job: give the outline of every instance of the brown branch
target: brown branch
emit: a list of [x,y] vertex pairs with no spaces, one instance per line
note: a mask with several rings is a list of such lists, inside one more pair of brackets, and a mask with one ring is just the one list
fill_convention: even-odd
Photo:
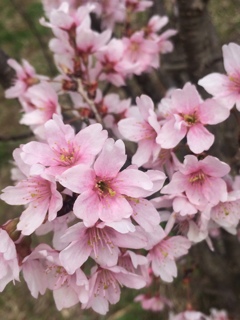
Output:
[[12,84],[13,79],[15,75],[15,71],[8,65],[7,61],[9,58],[9,57],[5,52],[0,49],[0,83],[4,89],[5,89],[9,88]]
[[213,27],[210,21],[207,7],[209,0],[177,0],[178,11],[179,15],[179,35],[185,51],[190,78],[195,84],[202,77],[208,73],[215,71],[221,71],[222,67],[221,58],[221,52],[216,39],[216,35]]

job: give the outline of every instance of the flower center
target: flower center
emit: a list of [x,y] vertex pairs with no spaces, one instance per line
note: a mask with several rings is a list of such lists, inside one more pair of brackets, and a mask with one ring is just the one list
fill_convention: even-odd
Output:
[[233,76],[229,76],[229,80],[231,81],[230,85],[230,89],[234,91],[237,91],[237,93],[240,93],[240,80],[239,76],[235,76],[235,75]]
[[109,182],[101,180],[98,180],[96,183],[95,187],[97,190],[99,195],[103,196],[110,195],[112,197],[114,197],[116,195],[116,191],[113,190],[109,184]]
[[112,250],[114,249],[114,245],[112,241],[107,232],[103,229],[97,228],[98,227],[93,227],[88,230],[88,237],[89,237],[88,241],[88,245],[91,247],[92,247],[96,260],[97,259],[99,255],[99,249],[102,247],[109,250],[109,251],[112,255]]
[[205,174],[201,171],[193,174],[192,174],[190,178],[189,177],[189,182],[193,184],[198,183],[202,184],[204,182],[205,178]]
[[183,118],[186,123],[190,126],[191,126],[197,122],[197,118],[195,114],[191,115],[183,115]]

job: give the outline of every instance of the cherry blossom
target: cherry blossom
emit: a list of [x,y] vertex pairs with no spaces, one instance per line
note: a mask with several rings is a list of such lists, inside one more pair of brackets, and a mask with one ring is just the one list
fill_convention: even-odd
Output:
[[223,53],[224,65],[227,75],[225,75],[218,73],[214,73],[210,74],[199,80],[199,84],[208,92],[214,96],[214,98],[221,102],[226,108],[230,109],[236,104],[237,109],[240,111],[240,76],[239,72],[240,62],[239,58],[240,50],[240,45],[233,43],[227,44],[229,45],[224,45],[222,49]]
[[152,296],[152,295],[145,294],[141,294],[134,298],[135,303],[136,302],[140,302],[143,309],[146,310],[150,310],[154,312],[158,312],[163,310],[166,306],[171,306],[172,304],[169,300],[165,298],[165,297],[158,294]]
[[157,158],[161,149],[161,145],[156,142],[156,138],[160,131],[160,125],[157,120],[157,117],[154,111],[154,107],[153,102],[150,97],[143,95],[136,99],[137,107],[132,107],[128,118],[122,120],[118,123],[118,127],[121,134],[127,139],[131,141],[138,142],[138,148],[135,154],[132,159],[132,163],[140,166],[146,164],[150,160],[154,162]]
[[10,186],[3,189],[0,198],[9,204],[14,205],[28,205],[26,209],[22,213],[17,228],[22,231],[23,235],[29,235],[35,231],[44,221],[46,218],[50,221],[56,218],[57,212],[61,209],[62,205],[62,197],[60,193],[56,190],[56,182],[50,177],[43,174],[43,175],[30,176],[26,179],[18,182],[16,186]]
[[44,126],[45,132],[46,143],[40,142],[31,142],[23,146],[21,156],[24,162],[30,165],[37,164],[45,165],[47,174],[55,175],[60,174],[69,168],[79,164],[85,164],[90,166],[93,162],[96,155],[100,152],[107,137],[107,132],[102,130],[102,126],[99,124],[93,124],[89,127],[85,128],[75,135],[74,130],[70,125],[64,125],[60,117],[56,115],[54,115],[52,120],[47,121]]
[[184,237],[180,236],[175,236],[163,239],[155,245],[153,247],[148,254],[148,258],[151,263],[152,269],[154,274],[161,277],[161,279],[167,282],[172,282],[173,278],[177,276],[177,269],[175,260],[183,255],[187,254],[189,249],[191,246],[191,242]]
[[0,265],[1,269],[0,280],[0,292],[2,292],[10,281],[15,281],[15,280],[19,281],[19,275],[20,269],[19,267],[17,254],[15,245],[14,243],[7,232],[2,228],[0,228],[0,235],[1,239],[0,244]]
[[187,155],[185,159],[182,167],[179,167],[179,171],[174,173],[171,181],[168,185],[164,186],[161,192],[165,194],[174,194],[176,195],[182,192],[185,192],[187,197],[192,204],[198,205],[205,206],[210,203],[212,205],[216,205],[220,200],[223,201],[227,200],[227,187],[225,181],[221,178],[224,176],[230,171],[230,167],[225,163],[214,157],[208,155],[204,160],[198,160],[195,156],[191,155]]
[[100,224],[90,228],[86,228],[83,223],[80,222],[69,228],[62,237],[62,240],[70,243],[60,254],[60,260],[69,274],[73,273],[87,260],[90,255],[99,265],[108,267],[115,266],[117,263],[120,252],[119,247],[124,248],[128,248],[139,249],[143,247],[147,244],[147,240],[144,234],[139,231],[125,233],[121,233],[107,226]]
[[22,61],[22,67],[16,60],[12,59],[9,59],[8,62],[9,66],[13,68],[16,72],[16,78],[13,86],[6,90],[5,93],[5,97],[8,98],[18,98],[24,95],[29,87],[38,83],[42,80],[47,80],[48,78],[44,76],[38,75],[37,75],[35,70],[29,63],[29,62],[24,59]]
[[[132,208],[128,202],[127,197],[133,197],[135,198],[147,196],[154,186],[151,179],[144,173],[136,169],[128,168],[119,172],[126,160],[125,148],[123,143],[120,139],[114,143],[113,139],[108,139],[105,143],[102,151],[95,162],[93,168],[82,165],[76,166],[65,171],[58,179],[61,184],[73,191],[80,194],[74,204],[73,212],[79,218],[83,219],[84,224],[88,227],[94,225],[99,218],[106,222],[119,221],[124,218],[129,218],[133,212]],[[106,160],[108,164],[106,167]]]
[[92,274],[89,281],[89,297],[90,295],[89,301],[85,304],[83,304],[83,308],[91,308],[95,311],[103,315],[107,313],[109,307],[109,303],[114,304],[119,301],[120,297],[120,286],[124,285],[129,288],[139,289],[143,287],[146,283],[144,279],[141,276],[127,272],[124,268],[116,266],[109,268],[98,268],[97,270],[93,269]]
[[163,108],[166,117],[166,121],[161,128],[156,140],[163,148],[173,148],[187,135],[187,142],[191,151],[195,153],[200,153],[210,148],[214,141],[214,136],[203,126],[207,124],[216,124],[225,120],[229,115],[229,111],[214,100],[209,99],[203,102],[194,85],[188,83],[181,89],[177,89],[172,93],[171,98],[166,98],[162,100],[162,106],[160,103],[159,109]]

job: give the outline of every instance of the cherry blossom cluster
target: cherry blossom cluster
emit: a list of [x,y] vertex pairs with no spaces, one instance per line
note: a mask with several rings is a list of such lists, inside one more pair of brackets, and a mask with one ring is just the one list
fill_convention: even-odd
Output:
[[[134,101],[107,89],[124,86],[129,78],[159,67],[159,54],[166,53],[173,49],[169,38],[177,32],[170,29],[159,35],[160,29],[168,23],[167,17],[153,16],[144,27],[135,30],[132,18],[152,5],[152,1],[120,0],[105,1],[85,1],[79,8],[76,1],[43,1],[48,20],[41,19],[42,24],[52,29],[54,36],[49,45],[60,74],[53,79],[36,73],[35,69],[25,60],[20,64],[11,58],[8,63],[17,72],[13,86],[6,91],[6,98],[18,98],[22,107],[21,123],[27,125],[36,136],[36,140],[21,145],[12,153],[16,165],[11,174],[15,184],[2,190],[1,199],[11,205],[23,205],[24,209],[19,218],[7,221],[0,229],[2,239],[0,247],[1,259],[0,292],[11,281],[19,281],[20,272],[34,298],[51,289],[58,310],[80,303],[83,309],[91,308],[101,314],[107,314],[110,305],[119,302],[122,286],[138,289],[148,286],[157,279],[162,283],[172,282],[177,275],[177,260],[188,253],[193,244],[205,240],[213,250],[211,238],[221,228],[236,235],[240,216],[240,176],[230,177],[230,165],[207,153],[216,139],[206,126],[218,124],[226,120],[235,103],[239,111],[240,83],[240,47],[233,43],[223,46],[224,64],[228,75],[211,74],[198,81],[213,97],[203,101],[194,84],[188,83],[181,89],[174,89],[155,106],[150,96],[143,94]],[[150,295],[140,295],[135,299],[142,303],[143,308],[155,311],[174,307],[171,301],[157,292]],[[185,311],[177,315],[170,314],[170,320],[212,319],[228,319],[226,312],[212,309],[210,317],[194,311]],[[34,247],[30,240],[35,235],[39,236],[50,232],[52,236],[52,245],[43,242]],[[100,30],[93,28],[93,18],[101,19]],[[180,161],[178,155],[180,149],[184,150],[184,160]],[[120,36],[116,39],[114,31],[116,27]]]

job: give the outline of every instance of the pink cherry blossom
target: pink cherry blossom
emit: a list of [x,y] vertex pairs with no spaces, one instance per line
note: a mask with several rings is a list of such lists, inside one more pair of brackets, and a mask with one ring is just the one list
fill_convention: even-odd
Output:
[[6,90],[5,93],[5,97],[8,98],[18,98],[24,95],[28,88],[36,84],[42,80],[47,80],[48,78],[44,76],[37,75],[35,70],[27,61],[23,59],[22,62],[22,66],[16,61],[12,59],[8,59],[8,63],[16,72],[16,78],[13,86]]
[[211,319],[202,313],[197,311],[185,311],[180,313],[176,315],[175,315],[171,313],[169,319],[170,320],[211,320]]
[[75,274],[69,275],[62,266],[58,258],[59,254],[49,246],[44,244],[41,244],[36,247],[30,255],[24,259],[22,268],[24,277],[33,296],[37,299],[38,293],[43,294],[47,288],[53,291],[53,295],[58,311],[64,308],[68,308],[80,302],[80,301],[86,303],[88,299],[88,281],[81,269],[78,269]]
[[153,5],[153,2],[148,0],[140,0],[142,1],[136,0],[126,0],[126,7],[130,10],[134,12],[138,12],[145,11],[145,10]]
[[163,310],[166,306],[171,306],[172,304],[168,299],[163,296],[159,295],[160,294],[152,295],[145,294],[141,294],[134,298],[135,303],[136,302],[140,302],[143,309],[146,310],[150,310],[154,312],[158,312]]
[[158,123],[156,114],[154,111],[154,107],[153,102],[149,96],[142,95],[136,99],[137,107],[132,107],[131,109],[132,117],[129,113],[129,117],[120,121],[118,125],[120,133],[127,139],[134,142],[138,142],[138,148],[135,154],[132,159],[132,163],[139,166],[143,165],[149,161],[155,161],[157,158],[161,149],[161,145],[156,142],[156,138],[160,131],[160,124]]
[[85,309],[91,308],[95,311],[101,314],[106,314],[109,308],[109,303],[114,304],[118,302],[120,298],[120,286],[125,286],[129,288],[139,289],[145,286],[146,282],[141,276],[128,272],[122,267],[115,266],[110,268],[98,268],[97,270],[93,270],[89,283],[90,288],[89,291],[89,301],[85,304],[83,304],[83,308]]
[[230,170],[230,168],[227,164],[212,156],[207,156],[204,160],[198,160],[195,156],[191,155],[186,155],[183,166],[179,167],[179,171],[175,172],[170,183],[164,187],[161,191],[164,194],[174,194],[176,195],[180,193],[185,192],[187,197],[192,204],[204,206],[208,204],[215,205],[220,201],[225,201],[227,198],[227,189],[226,182],[221,178],[227,174]]
[[[195,153],[200,153],[210,148],[214,141],[214,135],[208,131],[205,127],[206,124],[216,124],[225,120],[229,115],[229,111],[214,100],[209,99],[203,102],[194,85],[188,83],[181,89],[177,89],[172,93],[171,98],[166,98],[162,100],[163,109],[165,114],[166,120],[157,136],[156,142],[160,144],[164,148],[173,148],[187,135],[187,142],[191,151]],[[162,108],[160,103],[159,109]]]
[[125,84],[125,79],[128,75],[133,73],[136,66],[127,60],[124,55],[125,51],[125,46],[122,40],[113,38],[107,45],[103,47],[96,53],[96,57],[99,62],[98,69],[99,67],[100,80],[106,80],[112,83],[116,86],[121,86]]
[[211,313],[210,317],[211,316],[210,320],[230,320],[229,315],[228,317],[227,311],[223,310],[218,310],[213,308],[212,310],[211,308]]
[[183,255],[187,254],[189,249],[191,246],[191,242],[184,237],[180,236],[172,236],[171,238],[167,238],[163,239],[158,243],[150,250],[148,254],[148,258],[151,263],[152,269],[155,276],[160,276],[162,280],[168,282],[172,282],[173,278],[177,276],[177,268],[175,260]]
[[239,59],[240,51],[240,45],[233,43],[231,43],[222,47],[224,63],[224,65],[227,75],[225,75],[218,73],[214,73],[210,74],[199,80],[199,84],[208,92],[213,95],[215,99],[222,103],[226,108],[231,109],[235,103],[237,108],[240,112],[240,74],[239,70],[240,66],[240,57]]
[[220,202],[210,210],[210,215],[212,220],[216,222],[219,225],[228,231],[234,234],[238,233],[237,232],[236,228],[237,228],[240,218],[239,206],[240,204],[240,196],[239,191],[237,192],[231,191],[233,192],[229,192],[226,201],[222,202]]
[[52,120],[50,120],[44,124],[46,143],[40,142],[30,142],[23,146],[21,156],[24,162],[30,165],[36,164],[38,163],[44,165],[48,174],[55,175],[60,174],[69,168],[79,164],[85,164],[90,166],[93,162],[96,155],[100,152],[107,137],[107,131],[103,131],[101,124],[93,124],[88,127],[81,130],[75,136],[74,129],[69,125],[64,125],[60,117],[56,115],[54,115]]
[[35,231],[44,221],[46,218],[50,221],[56,218],[57,212],[61,209],[62,205],[62,197],[60,193],[56,190],[56,183],[51,177],[44,175],[37,175],[35,176],[30,176],[26,179],[18,182],[16,186],[10,186],[3,189],[0,198],[7,203],[13,205],[28,205],[26,209],[22,213],[17,228],[22,231],[22,234],[29,235]]
[[76,193],[80,194],[74,204],[73,210],[75,215],[82,220],[87,227],[92,226],[100,219],[105,222],[119,221],[125,218],[129,218],[133,212],[133,210],[126,197],[132,197],[137,198],[147,196],[152,190],[153,184],[148,175],[136,169],[131,167],[119,172],[126,160],[125,148],[123,143],[120,139],[114,143],[113,139],[108,139],[105,143],[102,151],[95,162],[93,168],[82,165],[76,166],[65,171],[58,179],[61,184]]
[[0,266],[1,270],[0,277],[0,292],[2,292],[10,281],[15,281],[15,280],[19,281],[19,273],[20,269],[19,267],[17,254],[15,245],[13,241],[10,237],[9,235],[4,229],[0,228],[0,239],[1,237],[0,246]]
[[98,224],[95,226],[90,228],[86,228],[83,223],[80,222],[69,228],[62,237],[62,241],[70,243],[64,250],[62,250],[59,257],[62,264],[68,272],[69,274],[73,274],[88,258],[90,255],[96,262],[102,266],[110,267],[116,265],[117,263],[120,252],[119,248],[129,248],[138,249],[143,247],[147,244],[147,240],[144,234],[137,230],[135,232],[121,233],[109,227]]
[[21,101],[25,112],[19,123],[36,127],[45,124],[46,121],[52,118],[53,114],[60,114],[60,106],[58,103],[58,97],[52,86],[46,82],[41,83],[30,87],[24,97]]
[[84,24],[84,21],[76,30],[76,43],[77,49],[80,54],[92,54],[96,52],[104,46],[109,41],[111,36],[111,32],[110,30],[106,30],[101,33],[96,32],[92,30],[89,26]]
[[150,39],[145,39],[144,37],[144,33],[143,31],[139,31],[134,33],[133,33],[130,38],[123,38],[123,42],[125,45],[125,55],[127,59],[133,63],[137,63],[137,65],[135,69],[134,70],[134,74],[140,75],[139,74],[151,67],[158,67],[158,64],[152,63],[156,60],[152,58],[156,55],[158,56],[158,46],[156,42]]

